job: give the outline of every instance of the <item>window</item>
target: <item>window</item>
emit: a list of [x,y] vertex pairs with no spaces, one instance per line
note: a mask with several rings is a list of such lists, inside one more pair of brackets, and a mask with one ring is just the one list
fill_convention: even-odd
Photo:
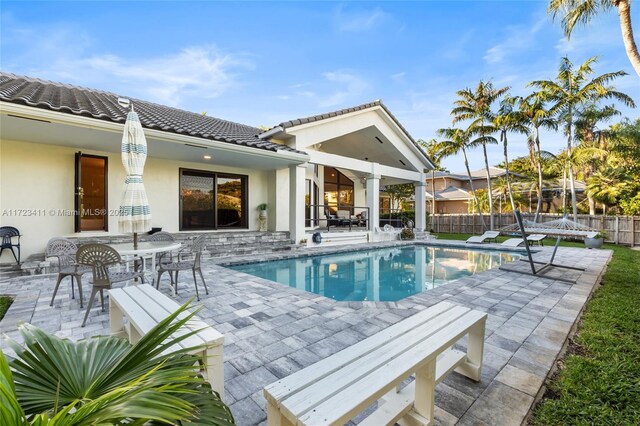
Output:
[[108,231],[107,202],[107,181],[108,157],[89,155],[78,152],[75,155],[75,210],[77,213],[75,216],[75,232],[90,231]]
[[338,210],[344,210],[343,207],[352,208],[354,204],[354,186],[353,181],[340,172],[336,168],[325,167],[324,184],[324,199],[325,203],[334,214]]
[[180,174],[180,230],[210,230],[230,228],[248,228],[247,211],[247,176],[242,176],[211,172],[181,169]]

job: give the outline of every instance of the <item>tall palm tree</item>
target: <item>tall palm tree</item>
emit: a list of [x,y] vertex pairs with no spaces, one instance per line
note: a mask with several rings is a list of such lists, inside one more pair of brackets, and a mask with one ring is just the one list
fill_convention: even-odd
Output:
[[486,230],[486,226],[480,205],[473,182],[469,166],[467,154],[466,150],[469,144],[469,133],[464,130],[457,128],[445,128],[437,130],[437,134],[445,139],[436,144],[435,149],[439,154],[442,159],[462,152],[471,190],[474,198],[475,205],[477,206],[483,229]]
[[507,96],[501,102],[497,113],[493,118],[493,124],[500,133],[500,140],[503,145],[503,151],[505,163],[505,174],[507,191],[513,212],[517,209],[514,200],[509,170],[508,147],[508,133],[516,133],[528,135],[529,131],[525,116],[514,107],[519,102],[519,98]]
[[543,188],[543,178],[542,163],[540,141],[540,128],[557,130],[557,122],[545,107],[544,99],[537,93],[533,94],[520,100],[519,105],[519,111],[523,114],[529,125],[535,133],[528,139],[531,157],[537,170],[538,178],[537,193],[538,199],[534,221],[537,222],[542,208],[543,196],[542,192]]
[[630,12],[631,0],[550,0],[548,10],[552,15],[554,19],[559,15],[562,15],[562,26],[568,39],[576,25],[581,24],[586,25],[596,16],[601,13],[605,13],[615,7],[618,11],[623,41],[627,55],[636,72],[640,77],[640,54],[634,38]]
[[[628,106],[635,107],[634,101],[627,95],[608,85],[612,80],[627,74],[623,71],[606,73],[588,80],[589,76],[594,72],[591,65],[597,61],[596,57],[590,58],[576,69],[568,57],[564,57],[561,61],[558,73],[554,80],[540,80],[534,81],[528,84],[541,90],[541,96],[552,105],[548,111],[564,124],[564,129],[567,140],[567,156],[571,157],[573,145],[574,122],[581,107],[588,103],[606,99],[616,99]],[[574,222],[577,221],[577,207],[573,166],[567,165],[570,183]]]
[[490,229],[494,229],[493,205],[491,185],[491,179],[486,146],[489,144],[498,144],[497,140],[492,135],[496,130],[492,123],[494,114],[491,109],[492,105],[503,95],[509,90],[509,87],[495,89],[491,81],[486,82],[480,81],[476,89],[472,90],[468,88],[457,92],[459,99],[454,102],[454,107],[451,112],[453,116],[453,124],[463,121],[471,121],[466,131],[471,136],[477,137],[469,142],[469,147],[482,146],[486,172],[490,220]]

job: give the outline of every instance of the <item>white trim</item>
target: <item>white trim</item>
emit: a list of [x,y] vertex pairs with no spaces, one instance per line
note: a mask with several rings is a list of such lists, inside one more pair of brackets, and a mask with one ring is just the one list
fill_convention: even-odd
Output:
[[283,131],[284,130],[281,126],[277,126],[272,128],[271,129],[260,134],[258,136],[259,139],[265,139],[277,134]]

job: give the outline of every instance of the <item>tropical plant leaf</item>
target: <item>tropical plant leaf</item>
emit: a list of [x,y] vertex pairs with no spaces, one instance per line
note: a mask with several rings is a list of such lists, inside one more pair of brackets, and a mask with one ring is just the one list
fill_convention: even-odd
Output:
[[125,423],[130,424],[142,424],[152,421],[161,424],[197,423],[215,425],[233,425],[233,417],[228,409],[200,374],[201,357],[189,353],[198,353],[205,347],[201,346],[182,348],[178,344],[199,331],[192,331],[184,327],[196,313],[187,311],[189,302],[152,329],[133,346],[121,338],[110,336],[99,336],[76,342],[59,338],[31,325],[25,324],[19,327],[25,343],[23,347],[13,340],[8,342],[18,355],[11,362],[17,400],[26,414],[42,424],[69,425],[88,425]]

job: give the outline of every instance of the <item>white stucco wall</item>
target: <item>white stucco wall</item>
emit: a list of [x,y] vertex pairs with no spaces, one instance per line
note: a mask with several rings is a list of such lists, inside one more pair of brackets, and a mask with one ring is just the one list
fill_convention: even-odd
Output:
[[[54,236],[69,236],[118,235],[117,216],[109,217],[109,232],[92,232],[74,233],[74,217],[50,214],[51,210],[74,210],[74,155],[77,148],[34,143],[0,140],[0,225],[16,226],[23,235],[21,243],[23,261],[31,254],[43,252],[47,241]],[[257,205],[269,201],[268,172],[228,167],[220,165],[174,161],[149,157],[145,166],[144,179],[152,213],[153,226],[160,226],[168,232],[179,232],[179,168],[185,168],[248,175],[248,224],[250,230],[257,230]],[[83,150],[83,153],[108,157],[108,207],[112,210],[118,210],[123,188],[125,175],[120,154]],[[11,254],[5,250],[0,259],[0,263],[13,261]]]

